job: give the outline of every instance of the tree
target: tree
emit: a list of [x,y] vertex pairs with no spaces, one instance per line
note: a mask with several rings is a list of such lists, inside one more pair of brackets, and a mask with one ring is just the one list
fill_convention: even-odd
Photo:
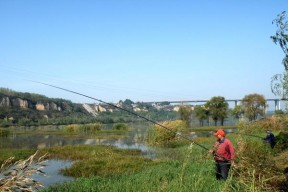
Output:
[[288,71],[286,71],[282,74],[277,74],[272,77],[271,84],[271,90],[274,95],[277,96],[281,97],[283,99],[287,99],[288,97]]
[[239,120],[242,115],[244,114],[244,111],[242,107],[243,106],[237,105],[231,110],[231,115],[235,118]]
[[185,121],[187,126],[189,126],[190,117],[192,113],[192,109],[191,106],[180,106],[179,110],[180,118],[182,121]]
[[204,124],[204,121],[207,120],[209,121],[209,111],[203,106],[196,106],[194,110],[194,111],[196,118],[198,118],[200,125],[201,126],[205,125]]
[[285,21],[286,17],[286,11],[281,12],[283,13],[277,15],[277,18],[271,23],[273,24],[275,23],[278,28],[276,31],[276,33],[273,37],[272,35],[271,38],[276,45],[278,42],[285,55],[284,59],[282,60],[282,64],[284,65],[286,72],[288,69],[288,33],[287,35],[288,29],[288,21]]
[[285,55],[283,60],[282,61],[283,66],[284,64],[285,72],[282,74],[277,74],[272,77],[271,84],[271,89],[273,94],[277,96],[279,96],[286,99],[288,95],[288,33],[287,35],[288,29],[288,23],[287,19],[285,22],[286,17],[286,13],[284,10],[282,13],[277,15],[277,19],[273,20],[272,24],[276,24],[277,30],[276,29],[276,33],[273,37],[272,35],[271,38],[275,44],[279,44]]
[[217,123],[220,119],[220,123],[223,127],[224,124],[224,121],[225,119],[228,115],[228,103],[226,102],[224,97],[218,96],[216,97],[212,97],[205,105],[205,106],[209,111],[211,117],[214,121],[215,126],[217,126]]
[[262,116],[266,113],[265,112],[267,106],[267,102],[264,96],[254,93],[256,94],[250,94],[245,96],[242,100],[242,106],[244,110],[244,114],[250,121],[255,120],[257,119],[259,115]]

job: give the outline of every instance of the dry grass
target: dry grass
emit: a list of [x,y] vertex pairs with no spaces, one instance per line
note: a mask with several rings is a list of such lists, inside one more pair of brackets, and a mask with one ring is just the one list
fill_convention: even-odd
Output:
[[237,148],[235,156],[236,156],[235,165],[233,169],[234,174],[237,178],[240,185],[245,188],[244,191],[283,191],[280,189],[281,183],[285,182],[285,175],[277,168],[273,159],[273,154],[269,146],[264,145],[261,141],[257,140],[243,138],[242,136],[238,136],[236,146]]
[[288,129],[288,117],[284,116],[273,116],[271,117],[249,122],[243,121],[242,121],[238,124],[238,128],[239,126],[241,132],[246,133],[258,133],[260,132],[265,133],[265,130],[269,129],[275,132],[283,131],[287,131]]
[[1,175],[4,175],[3,176],[0,180],[0,191],[6,192],[19,191],[27,192],[31,192],[35,190],[38,190],[39,187],[43,187],[41,183],[36,181],[32,179],[32,175],[34,174],[38,174],[45,175],[45,174],[41,169],[46,165],[44,165],[47,154],[44,155],[35,160],[37,153],[36,151],[36,153],[32,155],[28,158],[25,160],[20,160],[12,164],[14,157],[11,157],[4,162],[1,166]]

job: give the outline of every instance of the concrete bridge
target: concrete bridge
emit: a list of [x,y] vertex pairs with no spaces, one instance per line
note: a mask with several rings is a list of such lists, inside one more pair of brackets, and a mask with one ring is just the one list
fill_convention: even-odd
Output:
[[[156,103],[156,104],[159,103],[167,102],[171,104],[190,104],[195,103],[196,106],[198,102],[203,104],[209,101],[210,100],[184,100],[182,101],[165,101],[149,102],[144,102],[147,103],[151,103],[149,104]],[[273,102],[274,100],[274,110],[281,110],[281,104],[280,106],[281,101],[288,101],[285,99],[266,99],[267,103],[269,102]],[[227,99],[225,100],[228,104],[232,102],[233,104],[234,102],[234,106],[235,106],[239,105],[242,101],[242,99]]]

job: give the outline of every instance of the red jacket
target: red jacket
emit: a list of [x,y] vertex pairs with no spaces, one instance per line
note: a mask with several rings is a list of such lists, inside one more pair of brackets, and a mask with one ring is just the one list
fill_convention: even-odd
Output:
[[[214,145],[213,149],[214,155],[214,159],[217,160],[223,161],[224,160],[234,160],[234,149],[233,145],[230,140],[224,137],[222,140],[217,140]],[[224,157],[226,159],[223,159]],[[222,156],[223,158],[221,158]]]

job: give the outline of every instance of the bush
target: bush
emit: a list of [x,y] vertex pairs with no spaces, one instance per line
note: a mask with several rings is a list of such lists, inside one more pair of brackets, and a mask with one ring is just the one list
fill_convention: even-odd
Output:
[[97,123],[93,124],[85,124],[80,126],[80,130],[83,132],[87,132],[91,133],[91,132],[93,133],[101,130],[101,126],[102,128],[101,124],[96,124]]
[[280,132],[276,137],[275,135],[275,140],[277,144],[275,149],[278,151],[276,152],[280,152],[288,148],[288,133],[286,132]]
[[158,126],[160,125],[155,125],[149,130],[148,135],[148,143],[151,145],[165,144],[165,143],[176,140],[177,138],[177,134],[178,132],[186,127],[186,123],[185,121],[177,120],[175,121],[166,121],[161,124],[162,125],[165,127]]
[[[233,171],[238,180],[237,184],[237,188],[242,189],[242,191],[250,191],[252,186],[254,191],[277,191],[280,183],[286,182],[284,177],[283,179],[283,174],[278,170],[275,163],[273,159],[273,152],[268,145],[264,145],[262,141],[256,138],[251,140],[251,137],[247,138],[243,138],[242,136],[238,136],[237,146],[236,144],[235,165]],[[249,186],[250,190],[243,189],[243,186]]]
[[127,124],[119,123],[121,124],[117,124],[113,125],[113,129],[112,127],[113,130],[118,130],[127,131],[129,127],[128,126]]
[[273,116],[269,118],[265,118],[258,120],[250,122],[240,121],[238,125],[239,130],[240,130],[245,133],[254,133],[263,132],[263,133],[268,129],[274,131],[281,131],[288,130],[288,126],[287,128],[288,122],[288,117],[284,116]]
[[88,124],[80,125],[73,124],[65,126],[64,131],[70,133],[87,133],[87,132],[91,133],[96,132],[101,130],[101,124]]
[[0,129],[0,137],[7,137],[10,133],[10,131],[5,129]]
[[72,125],[68,125],[64,127],[64,131],[70,133],[80,132],[79,131],[79,126],[74,124],[70,124]]

